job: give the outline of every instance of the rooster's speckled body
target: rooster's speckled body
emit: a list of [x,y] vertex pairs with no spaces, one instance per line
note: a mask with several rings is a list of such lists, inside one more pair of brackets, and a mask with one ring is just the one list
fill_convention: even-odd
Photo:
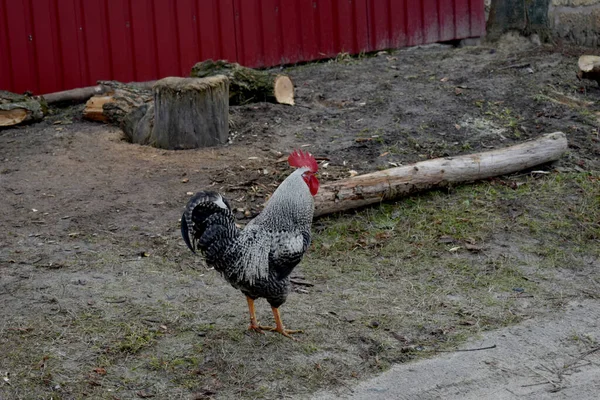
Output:
[[[208,265],[214,267],[231,285],[240,290],[248,297],[251,316],[251,329],[259,330],[253,318],[253,300],[264,297],[275,310],[286,301],[290,286],[290,275],[295,266],[300,262],[311,242],[311,226],[314,209],[313,196],[318,189],[318,182],[313,174],[316,170],[316,163],[313,158],[309,166],[301,166],[283,181],[270,198],[261,214],[252,220],[243,230],[236,226],[234,216],[226,199],[216,192],[202,191],[195,194],[189,201],[183,214],[181,227],[183,238],[192,251],[199,249],[204,256]],[[294,165],[290,157],[290,164]]]

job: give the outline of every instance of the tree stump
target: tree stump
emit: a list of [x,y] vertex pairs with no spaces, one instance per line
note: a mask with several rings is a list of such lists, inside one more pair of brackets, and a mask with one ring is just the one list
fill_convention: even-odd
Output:
[[527,36],[534,34],[538,34],[541,40],[545,41],[551,38],[548,15],[550,0],[491,0],[490,10],[486,26],[487,33],[486,38],[490,40],[498,40],[502,34],[509,31],[515,30]]
[[170,77],[157,81],[154,86],[154,125],[150,141],[153,146],[166,149],[187,149],[213,146],[226,143],[228,137],[229,89],[229,80],[223,74],[202,79]]
[[579,58],[578,63],[579,70],[577,75],[579,79],[584,79],[595,80],[600,86],[600,57],[592,55],[584,55]]
[[13,126],[22,123],[33,122],[38,121],[43,119],[46,106],[45,102],[43,100],[39,101],[28,96],[20,95],[6,91],[0,91],[0,127],[9,126]]
[[279,74],[273,74],[266,72],[244,67],[236,63],[230,63],[224,60],[207,60],[197,63],[192,69],[191,76],[201,78],[218,75],[224,75],[228,77],[230,82],[229,99],[231,105],[238,105],[247,103],[264,101],[283,104],[294,105],[294,88],[293,83],[288,76]]

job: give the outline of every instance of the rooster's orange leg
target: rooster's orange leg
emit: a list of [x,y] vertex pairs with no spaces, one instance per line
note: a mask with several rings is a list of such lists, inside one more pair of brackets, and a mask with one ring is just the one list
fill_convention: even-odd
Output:
[[275,331],[290,339],[297,340],[291,336],[291,334],[300,333],[304,332],[301,330],[288,330],[284,328],[280,315],[278,308],[272,307],[272,310],[276,324],[276,327],[266,327],[260,326],[259,328],[263,330],[271,331]]
[[258,325],[255,313],[254,300],[247,296],[246,295],[250,316],[250,325],[248,329],[251,330],[261,333],[264,333],[259,325]]

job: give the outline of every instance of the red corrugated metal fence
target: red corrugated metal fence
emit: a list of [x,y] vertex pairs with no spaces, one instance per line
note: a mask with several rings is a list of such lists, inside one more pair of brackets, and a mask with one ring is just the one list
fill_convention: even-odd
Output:
[[264,67],[332,57],[341,52],[356,53],[464,38],[481,36],[485,32],[484,0],[175,0],[0,0],[0,89],[18,92],[46,93],[72,88],[92,85],[99,79],[113,79],[121,81],[146,81],[168,76],[187,76],[194,63],[208,58],[233,60],[250,67]]

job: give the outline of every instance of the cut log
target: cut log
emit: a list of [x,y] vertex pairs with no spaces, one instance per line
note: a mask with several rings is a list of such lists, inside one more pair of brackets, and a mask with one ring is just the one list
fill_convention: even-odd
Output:
[[100,81],[99,83],[106,88],[106,95],[111,97],[111,101],[107,101],[102,104],[102,112],[107,121],[120,126],[126,115],[145,104],[152,102],[153,98],[152,90],[145,83],[135,84],[125,84],[115,81]]
[[235,105],[265,101],[290,105],[294,105],[294,88],[292,80],[287,75],[275,74],[244,67],[236,63],[230,63],[224,60],[206,60],[195,65],[192,69],[191,76],[201,78],[218,75],[224,75],[228,77],[230,82],[229,96],[231,105]]
[[0,127],[12,126],[23,123],[39,121],[43,119],[46,106],[43,100],[39,101],[28,96],[20,95],[5,91],[0,91]]
[[104,104],[108,103],[114,100],[112,95],[97,95],[91,97],[86,103],[85,107],[83,111],[83,118],[88,120],[102,122],[108,122],[108,116],[104,114],[103,109]]
[[154,126],[150,142],[153,146],[166,149],[187,149],[212,146],[225,143],[228,137],[229,91],[229,80],[223,74],[202,79],[170,77],[158,81],[154,86]]
[[584,79],[595,80],[600,86],[600,56],[584,55],[579,58],[578,63],[579,70],[577,75],[579,79]]
[[[149,82],[133,83],[125,84],[115,81],[100,81],[101,85],[104,89],[104,94],[91,97],[86,103],[83,113],[83,118],[94,121],[109,122],[121,127],[124,131],[125,135],[128,139],[133,136],[133,131],[128,131],[127,128],[133,128],[136,126],[131,124],[131,120],[125,123],[125,119],[135,110],[153,101],[151,86],[155,81]],[[140,113],[134,113],[141,119]]]
[[530,141],[506,148],[492,151],[454,157],[433,159],[409,165],[352,177],[347,179],[323,184],[315,198],[315,216],[320,216],[336,212],[348,210],[399,198],[423,190],[445,187],[452,184],[469,182],[512,173],[556,160],[567,150],[567,139],[563,132],[555,132]]

